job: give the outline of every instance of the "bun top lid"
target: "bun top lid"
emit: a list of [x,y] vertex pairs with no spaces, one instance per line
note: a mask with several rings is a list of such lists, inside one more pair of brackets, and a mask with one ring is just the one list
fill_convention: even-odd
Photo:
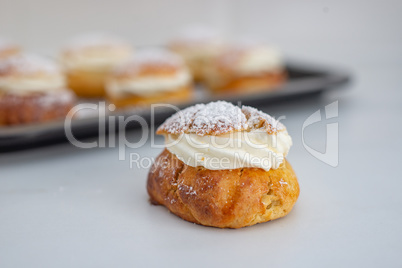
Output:
[[286,131],[286,127],[281,123],[269,115],[252,107],[244,106],[239,107],[224,101],[218,101],[205,104],[198,104],[187,108],[176,113],[169,118],[158,128],[157,133],[165,135],[172,134],[176,135],[185,134],[196,134],[200,136],[212,135],[214,136],[221,135],[232,132],[245,131],[247,132],[255,130],[264,131],[271,135],[282,131]]

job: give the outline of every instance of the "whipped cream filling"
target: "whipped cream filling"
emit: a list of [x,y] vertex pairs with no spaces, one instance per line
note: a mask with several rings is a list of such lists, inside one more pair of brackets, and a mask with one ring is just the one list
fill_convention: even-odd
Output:
[[258,48],[251,50],[244,55],[237,64],[236,63],[233,67],[239,74],[250,75],[257,73],[266,72],[279,71],[283,69],[283,65],[281,56],[279,52],[274,49],[263,47],[261,48]]
[[264,131],[255,130],[248,132],[242,131],[216,136],[201,136],[194,134],[171,135],[173,134],[166,135],[165,145],[168,150],[175,155],[182,161],[188,165],[193,167],[202,166],[207,169],[214,170],[234,169],[243,168],[261,168],[267,171],[271,169],[277,169],[283,161],[289,150],[292,144],[292,140],[286,131],[281,131],[275,134],[269,134]]
[[150,96],[156,93],[174,91],[189,84],[191,80],[191,75],[187,70],[183,70],[176,73],[177,74],[166,76],[150,76],[143,76],[135,78],[131,78],[126,80],[112,79],[108,81],[106,86],[108,93],[114,96],[119,96],[127,94],[133,94],[141,96]]
[[28,94],[34,92],[48,92],[57,91],[65,88],[66,84],[64,76],[55,76],[53,77],[0,77],[0,91],[8,93],[19,94],[23,95],[24,94]]

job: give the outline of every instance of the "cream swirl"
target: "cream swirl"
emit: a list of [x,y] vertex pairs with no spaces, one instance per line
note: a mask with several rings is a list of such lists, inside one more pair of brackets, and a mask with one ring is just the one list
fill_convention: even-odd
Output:
[[269,135],[266,131],[256,130],[251,131],[239,131],[216,136],[208,135],[204,136],[200,136],[196,134],[188,134],[176,135],[170,134],[166,135],[166,148],[183,162],[193,167],[202,166],[207,169],[214,170],[245,168],[255,167],[256,168],[261,168],[267,171],[271,169],[277,169],[283,161],[289,150],[292,144],[292,139],[285,130]]
[[61,76],[54,76],[48,77],[44,76],[32,77],[0,77],[0,91],[16,94],[28,94],[32,92],[45,92],[56,91],[64,89],[66,85],[64,77],[60,75]]
[[263,72],[269,72],[273,71],[282,70],[283,65],[280,53],[274,49],[267,47],[260,47],[251,50],[244,55],[240,60],[236,66],[234,67],[237,72],[243,74],[251,74]]

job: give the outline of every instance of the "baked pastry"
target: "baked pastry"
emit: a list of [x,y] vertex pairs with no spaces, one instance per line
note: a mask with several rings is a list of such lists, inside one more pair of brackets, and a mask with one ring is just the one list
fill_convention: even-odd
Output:
[[188,69],[181,58],[168,50],[162,49],[145,49],[137,52],[132,59],[122,64],[115,68],[108,79],[106,87],[108,100],[119,108],[123,107],[141,105],[149,105],[155,103],[178,103],[187,101],[191,98],[193,89],[191,76]]
[[0,61],[0,125],[11,125],[43,122],[63,118],[67,115],[68,111],[73,107],[75,99],[75,94],[70,90],[66,89],[65,79],[63,74],[56,64],[49,60],[35,55],[20,54]]
[[65,69],[69,88],[73,89],[79,97],[105,97],[105,80],[113,68],[117,65],[131,57],[133,49],[129,44],[115,37],[105,34],[94,34],[77,38],[65,47],[61,53],[60,59]]
[[203,27],[190,27],[185,29],[169,42],[168,47],[173,51],[183,57],[191,72],[195,81],[201,83],[204,79],[204,74],[205,70],[210,64],[213,59],[221,52],[224,47],[224,42],[218,33],[210,29]]
[[6,39],[4,39],[0,38],[0,60],[4,59],[6,58],[17,54],[20,53],[20,47],[14,43]]
[[206,104],[199,104],[180,111],[168,119],[157,129],[157,134],[164,135],[166,148],[156,159],[148,175],[147,189],[152,203],[165,206],[173,213],[185,220],[203,225],[224,228],[239,228],[276,219],[288,215],[299,196],[299,186],[295,173],[285,158],[292,143],[284,125],[262,112],[249,106],[238,107],[226,102],[219,101]]
[[273,48],[253,41],[243,41],[229,47],[216,57],[211,65],[205,72],[205,79],[208,86],[214,93],[224,93],[224,94],[257,92],[260,91],[269,91],[277,88],[285,81],[287,76],[281,56],[279,52]]

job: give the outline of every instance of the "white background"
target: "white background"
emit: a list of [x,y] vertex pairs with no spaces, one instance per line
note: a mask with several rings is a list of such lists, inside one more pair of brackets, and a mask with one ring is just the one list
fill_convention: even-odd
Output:
[[[162,44],[184,24],[207,24],[220,30],[230,37],[253,36],[281,47],[289,57],[347,68],[355,78],[347,90],[327,94],[321,97],[259,107],[275,116],[286,115],[285,123],[295,143],[288,156],[300,180],[301,195],[293,211],[283,219],[238,230],[223,230],[198,226],[181,220],[164,209],[149,205],[145,188],[147,169],[130,169],[129,161],[118,161],[118,150],[114,148],[83,150],[66,144],[0,155],[0,267],[139,267],[143,266],[176,267],[230,266],[305,267],[401,267],[402,212],[401,179],[399,170],[401,158],[402,72],[402,1],[166,1],[49,1],[0,1],[0,34],[13,38],[29,50],[53,55],[65,40],[78,33],[96,30],[105,30],[121,34],[137,45]],[[301,125],[310,114],[335,100],[339,100],[339,117],[329,121],[339,123],[339,167],[333,168],[312,157],[302,146]],[[325,121],[307,128],[305,135],[309,146],[323,150],[325,145]],[[127,155],[133,152],[156,158],[161,149],[153,149],[149,143],[139,149],[128,149]],[[141,133],[135,130],[130,135],[138,138]]]

